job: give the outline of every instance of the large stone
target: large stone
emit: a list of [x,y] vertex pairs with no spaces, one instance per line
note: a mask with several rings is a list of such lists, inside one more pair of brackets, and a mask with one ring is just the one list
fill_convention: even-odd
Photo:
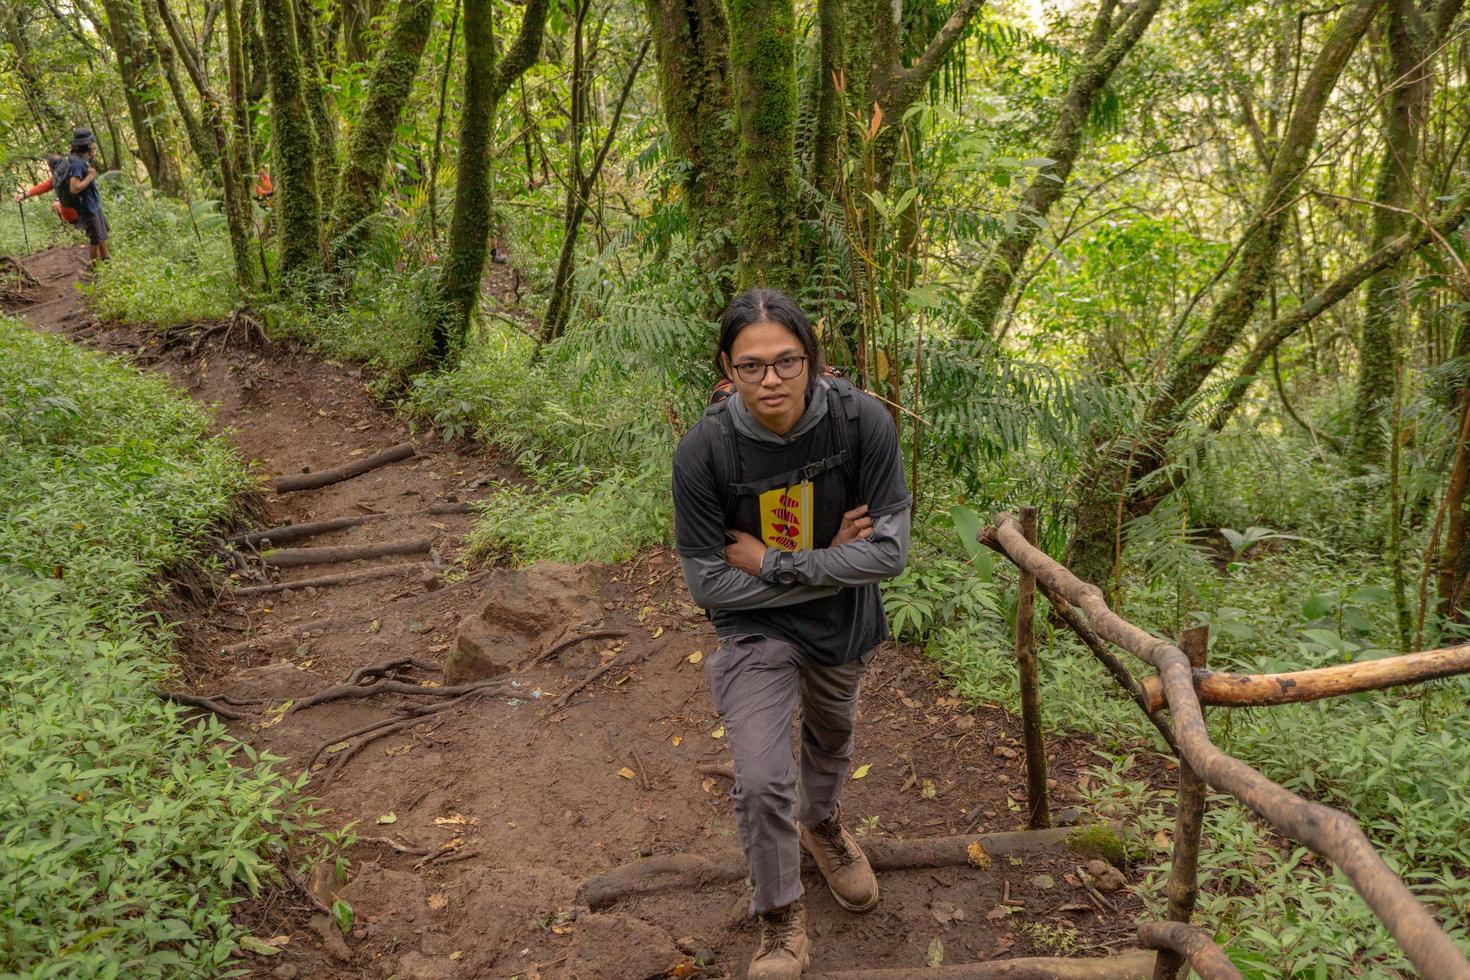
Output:
[[685,958],[667,933],[643,921],[620,915],[586,914],[576,919],[576,937],[568,975],[583,978],[626,977],[630,980],[664,976]]
[[451,685],[495,676],[508,671],[563,632],[596,625],[602,621],[603,612],[596,566],[544,563],[517,569],[493,570],[485,588],[483,605],[478,613],[461,621],[456,647],[446,660],[445,683]]
[[279,662],[245,669],[229,674],[220,680],[219,689],[225,693],[236,697],[259,698],[274,701],[305,698],[323,689],[326,685],[325,679],[310,671],[303,670],[289,662]]

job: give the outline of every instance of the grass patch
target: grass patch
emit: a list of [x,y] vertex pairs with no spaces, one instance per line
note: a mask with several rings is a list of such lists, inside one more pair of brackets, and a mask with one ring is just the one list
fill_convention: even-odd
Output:
[[289,783],[264,759],[228,737],[216,721],[184,725],[179,708],[160,702],[153,690],[170,677],[169,629],[143,611],[161,572],[191,558],[198,533],[227,514],[253,480],[224,442],[207,434],[207,415],[160,381],[58,339],[36,335],[16,320],[0,319],[0,671],[0,973],[35,977],[211,974],[226,967],[239,930],[228,919],[233,896],[256,889],[300,814]]

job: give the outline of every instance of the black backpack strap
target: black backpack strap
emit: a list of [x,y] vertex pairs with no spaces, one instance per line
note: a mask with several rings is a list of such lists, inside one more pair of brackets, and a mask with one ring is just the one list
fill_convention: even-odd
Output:
[[743,472],[736,437],[729,415],[728,399],[723,398],[707,406],[704,415],[714,427],[717,435],[712,457],[716,485],[723,498],[728,517],[736,495],[731,489],[738,485]]
[[[844,474],[847,484],[851,490],[849,503],[859,493],[857,485],[861,444],[859,391],[848,379],[831,376],[828,380],[829,428],[835,448],[845,455]],[[843,424],[833,424],[840,420]]]

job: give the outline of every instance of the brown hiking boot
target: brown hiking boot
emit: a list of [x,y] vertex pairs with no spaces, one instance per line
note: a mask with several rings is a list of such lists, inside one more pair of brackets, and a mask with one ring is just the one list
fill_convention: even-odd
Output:
[[747,969],[747,980],[798,980],[809,964],[809,942],[806,931],[806,918],[804,904],[799,900],[782,908],[761,914],[761,944]]
[[875,907],[879,898],[878,883],[867,859],[852,836],[840,825],[840,807],[826,820],[809,828],[800,827],[802,845],[815,860],[837,902],[847,910],[860,913],[868,911]]

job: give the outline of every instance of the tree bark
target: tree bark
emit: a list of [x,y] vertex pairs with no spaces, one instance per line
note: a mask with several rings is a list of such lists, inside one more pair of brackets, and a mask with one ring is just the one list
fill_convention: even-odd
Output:
[[443,366],[458,357],[478,299],[491,221],[490,155],[494,113],[507,88],[539,57],[549,0],[527,0],[517,37],[497,67],[494,48],[491,0],[464,0],[464,30],[466,62],[455,204],[450,227],[449,253],[439,283],[440,307],[430,338],[429,361]]
[[190,104],[178,68],[179,57],[175,51],[175,44],[166,33],[156,6],[148,0],[141,0],[142,12],[152,46],[156,51],[161,71],[171,93],[189,144],[208,181],[217,186],[219,182],[219,163],[218,152],[212,137]]
[[1062,100],[1059,114],[1048,139],[1044,155],[1055,162],[1038,170],[1023,194],[1018,212],[1010,228],[983,262],[975,290],[966,305],[973,337],[991,337],[996,321],[1016,278],[1052,207],[1060,199],[1082,147],[1086,123],[1097,97],[1125,56],[1134,48],[1159,8],[1161,0],[1143,0],[1127,12],[1117,16],[1119,23],[1114,25],[1116,0],[1101,0],[1085,50],[1083,62]]
[[67,120],[62,110],[53,103],[31,57],[30,45],[22,18],[23,5],[16,4],[7,6],[3,19],[5,38],[10,42],[13,58],[12,63],[20,82],[19,86],[43,142],[60,143],[67,134]]
[[172,138],[165,104],[162,99],[163,83],[157,57],[148,43],[147,34],[136,0],[102,0],[110,41],[117,56],[119,70],[139,152],[154,189],[169,195],[177,195],[182,187],[181,177],[171,151]]
[[737,135],[735,162],[736,182],[734,230],[737,258],[736,285],[741,289],[760,284],[789,291],[795,287],[797,272],[797,187],[795,165],[796,78],[795,16],[792,0],[728,0],[730,19],[741,28],[731,34],[729,51],[731,88]]
[[700,266],[711,273],[734,262],[735,253],[729,227],[733,216],[735,139],[726,122],[732,107],[728,75],[728,23],[721,0],[645,0],[658,62],[661,101],[674,157],[684,163],[682,181],[683,199],[689,227],[688,237]]
[[[252,288],[255,279],[248,184],[248,164],[239,156],[243,141],[230,133],[222,107],[201,64],[188,52],[182,28],[166,0],[156,0],[158,13],[176,47],[201,101],[203,118],[219,169],[219,175],[237,282],[243,292]],[[227,38],[226,57],[234,94],[234,81],[241,70],[235,60],[239,55],[239,21],[236,0],[226,0],[225,10]]]
[[1383,0],[1354,0],[1340,12],[1302,86],[1258,197],[1256,216],[1245,231],[1229,287],[1213,305],[1202,335],[1174,361],[1144,412],[1142,438],[1133,440],[1127,451],[1099,452],[1080,476],[1073,537],[1068,546],[1068,562],[1077,575],[1090,582],[1105,581],[1117,558],[1118,517],[1131,518],[1150,511],[1170,488],[1156,485],[1143,493],[1134,488],[1164,465],[1163,448],[1181,423],[1194,396],[1237,341],[1257,309],[1275,269],[1285,225],[1313,149],[1320,117],[1341,73]]
[[294,5],[290,0],[259,0],[271,97],[272,155],[275,173],[275,213],[279,250],[278,269],[284,277],[319,267],[321,261],[319,169],[315,153],[316,142],[304,79],[305,71],[297,44]]
[[332,218],[330,235],[334,260],[347,259],[364,237],[367,219],[379,209],[387,161],[403,108],[406,104],[433,24],[434,0],[400,0],[393,27],[380,51],[367,85],[367,100],[349,138]]
[[[623,85],[605,136],[590,167],[583,174],[580,167],[573,168],[573,182],[569,182],[564,223],[564,235],[558,260],[557,270],[542,327],[540,340],[544,343],[561,335],[568,321],[571,309],[572,281],[575,265],[576,246],[581,224],[588,209],[588,203],[616,135],[622,114],[649,47],[649,41],[644,41],[641,46]],[[578,146],[573,152],[581,153]]]
[[[1372,245],[1375,250],[1403,231],[1407,218],[1405,211],[1412,203],[1413,178],[1419,155],[1421,132],[1428,96],[1429,67],[1425,62],[1428,34],[1415,0],[1388,0],[1387,37],[1389,91],[1383,101],[1384,148],[1373,196]],[[1395,265],[1374,275],[1367,284],[1358,358],[1359,367],[1348,456],[1350,471],[1358,475],[1383,463],[1386,446],[1382,431],[1383,414],[1396,384],[1398,356],[1396,336],[1403,306],[1404,267]]]
[[328,67],[321,52],[320,33],[316,20],[314,0],[292,0],[298,51],[301,59],[303,94],[306,107],[311,117],[314,153],[317,160],[317,182],[322,214],[330,213],[335,193],[338,161],[336,117],[332,107],[332,98],[326,84]]

